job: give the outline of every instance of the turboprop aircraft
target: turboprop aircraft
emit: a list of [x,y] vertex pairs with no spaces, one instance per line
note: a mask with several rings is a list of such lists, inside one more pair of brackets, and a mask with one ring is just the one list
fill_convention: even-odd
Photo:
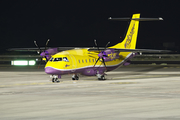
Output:
[[[96,76],[100,80],[105,80],[105,73],[113,70],[121,66],[126,65],[130,65],[129,60],[136,56],[139,52],[168,52],[164,50],[139,49],[136,49],[136,45],[137,37],[138,33],[139,21],[145,21],[164,20],[161,18],[140,18],[140,14],[133,14],[132,18],[111,18],[110,16],[109,20],[130,20],[129,28],[128,29],[125,37],[123,41],[113,46],[107,47],[109,43],[103,48],[98,47],[96,40],[94,41],[96,46],[96,48],[71,48],[73,47],[65,48],[60,47],[56,48],[50,48],[46,50],[45,46],[45,49],[40,55],[45,58],[47,62],[45,66],[45,72],[51,76],[52,82],[58,82],[62,75],[68,74],[72,74],[72,80],[78,80],[79,78],[79,74],[85,75],[88,76]],[[40,52],[42,48],[39,48],[35,40],[35,44],[38,48]],[[48,40],[46,44],[47,47],[48,42],[50,41]],[[30,48],[29,51],[31,50]]]

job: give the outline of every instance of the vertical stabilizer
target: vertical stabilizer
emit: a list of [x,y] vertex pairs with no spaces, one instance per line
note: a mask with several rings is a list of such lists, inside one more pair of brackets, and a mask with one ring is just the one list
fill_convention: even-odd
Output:
[[111,47],[108,48],[116,48],[131,49],[135,49],[136,47],[137,36],[138,34],[139,22],[140,14],[133,14],[131,21],[129,25],[129,27],[124,40],[122,42],[115,45]]

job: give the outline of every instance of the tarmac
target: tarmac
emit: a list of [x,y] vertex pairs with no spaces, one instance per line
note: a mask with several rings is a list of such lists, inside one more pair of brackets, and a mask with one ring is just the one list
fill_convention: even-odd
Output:
[[147,120],[180,120],[180,65],[130,65],[130,66],[118,68],[117,70],[107,73],[107,80],[103,81],[100,81],[95,77],[80,76],[80,80],[76,81],[71,81],[71,75],[62,76],[61,83],[52,83],[48,75],[44,71],[43,66],[38,70],[36,65],[31,67],[23,66],[0,66],[0,119],[5,120],[41,120],[39,119],[46,120],[93,120]]

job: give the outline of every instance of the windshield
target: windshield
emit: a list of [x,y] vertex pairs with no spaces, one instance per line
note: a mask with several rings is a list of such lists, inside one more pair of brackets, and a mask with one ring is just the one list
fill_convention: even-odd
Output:
[[52,58],[48,61],[53,61],[54,58]]
[[62,61],[62,58],[54,58],[54,61]]
[[54,62],[58,61],[62,61],[69,62],[69,61],[67,57],[61,57],[57,58],[52,58],[48,61],[56,61]]
[[69,62],[68,58],[67,57],[63,57],[63,61],[68,62]]

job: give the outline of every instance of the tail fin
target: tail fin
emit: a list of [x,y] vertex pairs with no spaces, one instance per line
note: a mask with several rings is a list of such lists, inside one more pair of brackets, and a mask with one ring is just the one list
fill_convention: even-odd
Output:
[[111,47],[108,48],[120,48],[135,49],[136,47],[137,36],[138,34],[139,22],[140,14],[133,14],[129,27],[124,40],[122,42],[115,45]]

